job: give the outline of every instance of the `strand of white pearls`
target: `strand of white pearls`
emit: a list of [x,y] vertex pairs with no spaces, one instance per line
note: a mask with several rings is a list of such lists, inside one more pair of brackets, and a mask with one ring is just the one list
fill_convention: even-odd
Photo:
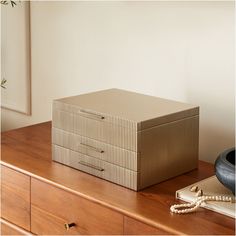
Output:
[[[220,196],[202,196],[198,197],[196,201],[192,203],[180,204],[173,205],[170,207],[170,211],[177,214],[184,214],[188,213],[193,212],[200,207],[201,204],[206,201],[213,201],[230,202],[234,202],[235,200],[234,198],[226,196],[222,196],[218,195]],[[182,210],[178,209],[180,208],[184,208]]]

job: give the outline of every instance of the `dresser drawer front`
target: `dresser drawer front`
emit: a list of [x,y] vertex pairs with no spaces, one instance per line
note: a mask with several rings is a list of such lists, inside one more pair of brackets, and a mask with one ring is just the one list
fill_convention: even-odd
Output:
[[53,145],[53,154],[54,160],[64,164],[83,171],[85,172],[104,179],[118,184],[132,189],[137,190],[137,184],[138,172],[126,169],[90,156],[86,155],[55,145]]
[[65,131],[56,128],[52,128],[52,143],[81,153],[90,156],[97,158],[102,160],[131,170],[138,171],[138,153],[124,149],[92,139]]
[[[38,234],[65,234],[64,223],[74,223],[77,225],[68,230],[68,234],[118,234],[123,234],[123,216],[116,212],[100,205],[78,196],[38,180],[32,178],[31,186],[32,190],[31,198],[32,204],[32,232]],[[46,224],[48,219],[49,225]],[[55,228],[55,233],[53,229],[53,228]]]
[[169,235],[171,234],[161,229],[153,227],[141,222],[129,217],[124,216],[124,234],[127,235]]
[[1,231],[1,235],[28,235],[28,236],[33,235],[30,232],[26,231],[21,228],[2,219],[1,220],[1,225],[0,227]]
[[45,210],[43,210],[33,205],[31,207],[31,213],[32,221],[31,223],[32,227],[32,231],[37,234],[44,235],[75,235],[82,234],[83,231],[84,230],[78,227],[79,222],[76,221],[77,219],[72,222],[76,224],[76,226],[72,227],[68,230],[65,228],[65,224],[67,220],[54,215]]
[[4,166],[1,166],[1,209],[2,217],[7,220],[27,230],[30,230],[30,177]]
[[129,150],[133,151],[137,151],[137,133],[136,129],[132,129],[133,125],[130,127],[125,127],[121,125],[108,122],[104,119],[97,119],[89,117],[79,115],[75,113],[65,112],[66,111],[56,110],[54,107],[53,112],[53,127],[57,128],[73,133],[100,141],[123,148]]

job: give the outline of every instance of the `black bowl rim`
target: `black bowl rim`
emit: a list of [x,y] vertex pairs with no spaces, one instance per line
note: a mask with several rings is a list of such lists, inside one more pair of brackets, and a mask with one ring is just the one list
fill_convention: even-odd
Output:
[[235,147],[228,149],[224,151],[219,155],[217,159],[221,158],[222,161],[227,165],[231,167],[235,168],[235,165],[229,162],[226,158],[226,157],[230,152],[234,151],[235,153]]

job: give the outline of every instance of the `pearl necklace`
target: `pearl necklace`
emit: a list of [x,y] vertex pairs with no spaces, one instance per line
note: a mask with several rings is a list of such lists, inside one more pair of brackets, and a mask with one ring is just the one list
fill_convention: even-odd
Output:
[[[170,211],[177,214],[184,214],[188,213],[193,212],[200,207],[201,204],[206,201],[213,201],[230,202],[235,202],[235,199],[231,197],[226,196],[222,196],[218,195],[220,196],[203,196],[197,197],[197,199],[195,202],[183,204],[179,204],[173,205],[170,207]],[[184,208],[181,210],[179,210],[179,208]]]

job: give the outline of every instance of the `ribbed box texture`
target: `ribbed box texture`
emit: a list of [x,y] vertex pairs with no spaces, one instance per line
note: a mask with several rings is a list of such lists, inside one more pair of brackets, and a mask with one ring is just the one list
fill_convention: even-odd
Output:
[[60,99],[53,102],[52,142],[53,148],[53,160],[115,183],[134,190],[138,190],[191,170],[197,167],[198,155],[198,147],[199,111],[198,107],[187,104],[116,89],[111,89],[102,91]]

